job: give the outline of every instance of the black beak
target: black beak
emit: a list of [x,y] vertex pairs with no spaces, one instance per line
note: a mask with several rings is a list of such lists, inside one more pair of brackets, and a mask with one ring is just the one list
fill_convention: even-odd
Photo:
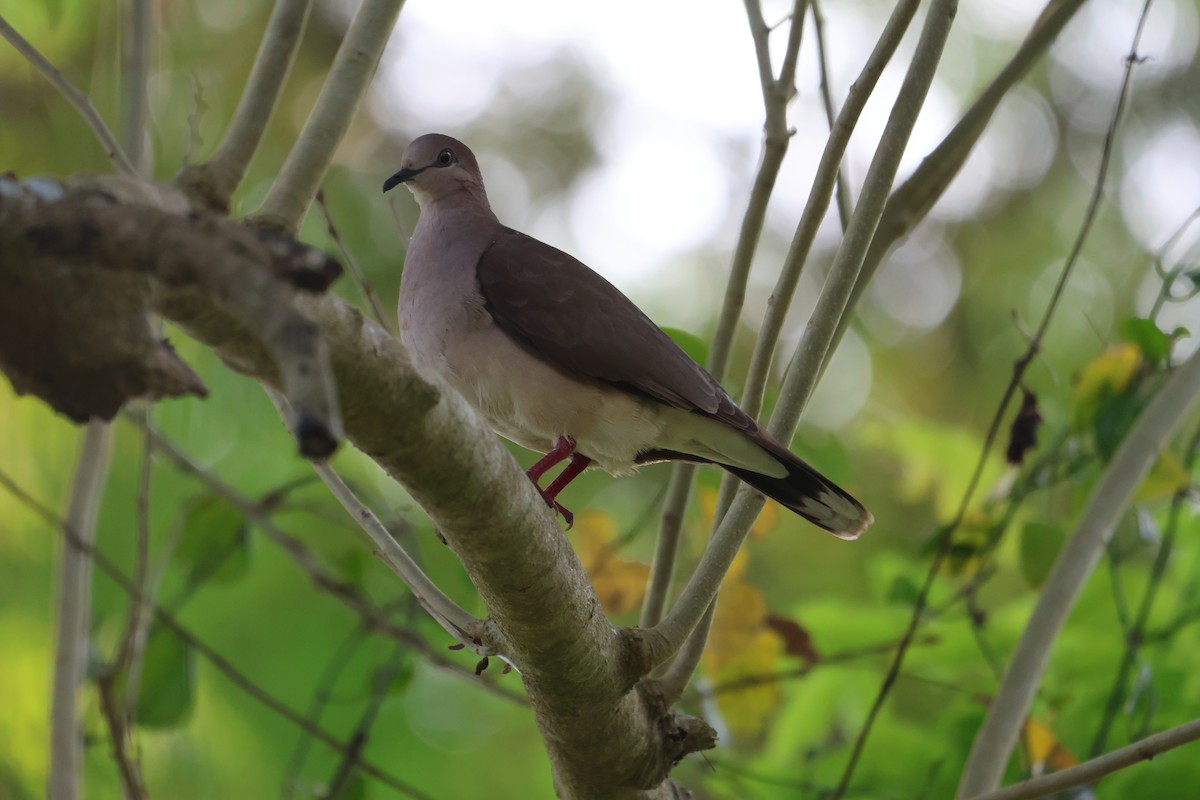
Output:
[[386,193],[400,184],[410,180],[425,170],[425,167],[417,169],[409,168],[404,168],[397,172],[385,181],[383,185],[383,192]]

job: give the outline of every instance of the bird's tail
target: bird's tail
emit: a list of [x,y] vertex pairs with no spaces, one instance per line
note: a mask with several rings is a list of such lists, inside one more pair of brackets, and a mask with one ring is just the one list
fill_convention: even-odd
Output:
[[786,476],[777,478],[743,468],[727,465],[722,466],[748,484],[823,529],[842,539],[851,540],[858,538],[874,521],[873,515],[857,500],[765,433],[754,436],[755,442],[785,466],[787,472]]

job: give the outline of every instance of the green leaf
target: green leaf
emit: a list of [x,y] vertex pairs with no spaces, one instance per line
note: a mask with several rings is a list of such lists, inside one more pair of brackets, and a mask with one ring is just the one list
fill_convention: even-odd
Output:
[[1138,318],[1128,318],[1121,323],[1118,331],[1121,339],[1138,347],[1147,361],[1153,364],[1163,363],[1169,355],[1172,342],[1172,337],[1160,330],[1154,322],[1148,319]]
[[149,728],[168,728],[177,726],[187,718],[193,708],[195,699],[195,675],[194,654],[191,646],[168,629],[157,625],[152,625],[144,653],[141,680],[138,688],[137,711],[137,724]]
[[688,356],[701,365],[706,364],[708,356],[708,343],[704,340],[692,333],[681,329],[668,327],[663,329],[674,342],[681,347]]
[[364,800],[367,796],[367,780],[361,772],[356,772],[348,778],[337,793],[335,800]]
[[886,597],[888,602],[908,606],[914,606],[920,594],[919,586],[910,578],[902,575],[896,577],[892,582]]
[[1136,390],[1131,388],[1118,394],[1107,396],[1100,401],[1092,421],[1092,428],[1098,452],[1105,462],[1112,456],[1146,404],[1146,398]]
[[1038,522],[1028,522],[1022,528],[1020,542],[1020,561],[1021,573],[1029,585],[1037,589],[1043,584],[1051,570],[1066,536],[1060,527]]
[[239,579],[248,571],[250,554],[249,528],[243,513],[222,499],[212,494],[202,496],[190,504],[185,513],[183,533],[174,557],[185,571],[187,583],[193,585],[206,581],[227,584]]

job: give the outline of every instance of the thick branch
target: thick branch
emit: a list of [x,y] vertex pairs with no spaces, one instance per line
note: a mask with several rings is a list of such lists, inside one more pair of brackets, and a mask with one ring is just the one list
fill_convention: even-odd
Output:
[[320,291],[340,272],[337,264],[319,251],[220,218],[186,214],[187,202],[169,187],[111,177],[53,187],[57,195],[40,198],[26,192],[0,205],[0,245],[11,257],[0,262],[0,280],[6,285],[0,303],[0,362],[18,390],[37,392],[73,418],[110,417],[130,398],[202,392],[200,382],[165,345],[148,320],[152,280],[167,287],[200,287],[269,348],[273,365],[297,414],[292,424],[303,454],[326,457],[336,445],[340,424],[325,345],[313,323],[295,307],[297,287]]

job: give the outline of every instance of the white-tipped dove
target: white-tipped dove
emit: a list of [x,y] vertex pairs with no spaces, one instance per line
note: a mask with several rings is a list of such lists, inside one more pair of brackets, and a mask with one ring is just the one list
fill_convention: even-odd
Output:
[[420,362],[444,376],[505,438],[547,455],[526,472],[535,485],[547,470],[570,457],[564,471],[540,492],[570,523],[571,515],[556,499],[561,490],[592,463],[615,475],[629,474],[642,464],[670,460],[717,464],[811,522],[841,538],[855,539],[874,521],[862,505],[771,437],[734,403],[720,385],[614,286],[570,255],[501,224],[489,205],[476,157],[464,144],[446,135],[428,134],[413,141],[403,153],[401,169],[382,185],[385,192],[403,183],[413,192],[421,211],[408,248],[401,284],[398,316],[402,340]]

